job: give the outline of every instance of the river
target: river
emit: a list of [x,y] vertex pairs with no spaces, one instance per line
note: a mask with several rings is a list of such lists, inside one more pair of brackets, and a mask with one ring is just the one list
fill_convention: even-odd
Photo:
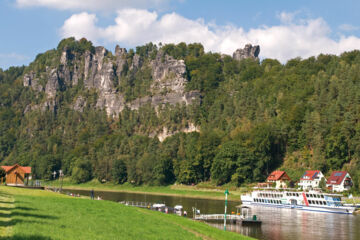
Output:
[[[332,239],[341,240],[346,239],[355,240],[360,239],[360,216],[354,215],[323,213],[310,212],[291,209],[283,209],[253,206],[252,209],[252,214],[256,214],[262,221],[261,227],[247,226],[242,226],[239,224],[228,224],[226,229],[259,239],[266,240],[295,240],[299,239],[314,240],[328,240]],[[155,195],[150,194],[100,191],[95,191],[95,197],[100,196],[103,200],[120,201],[132,201],[158,203],[164,203],[168,206],[182,205],[188,213],[188,217],[192,217],[192,207],[199,209],[203,214],[220,213],[224,213],[224,201],[218,200],[209,200],[184,197]],[[228,208],[228,213],[232,212],[236,212],[236,207],[240,203],[236,201],[229,201]],[[74,190],[64,189],[64,191],[84,195],[90,196],[89,190]],[[208,224],[223,230],[223,223],[208,223]]]

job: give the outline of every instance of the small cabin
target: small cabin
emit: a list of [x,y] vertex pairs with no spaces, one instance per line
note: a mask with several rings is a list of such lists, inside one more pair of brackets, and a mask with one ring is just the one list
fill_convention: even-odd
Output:
[[6,184],[9,185],[27,185],[29,180],[30,178],[31,180],[31,167],[19,166],[21,165],[16,164],[12,166],[0,166],[5,170],[6,174]]
[[326,183],[326,187],[330,190],[337,192],[342,192],[350,189],[352,186],[353,185],[352,180],[348,172],[344,171],[334,171],[329,178]]
[[291,180],[289,176],[287,175],[285,171],[281,171],[277,170],[275,171],[273,171],[268,177],[266,181],[268,183],[276,183],[276,188],[286,188]]
[[298,185],[304,190],[310,190],[316,188],[318,188],[321,180],[323,178],[326,180],[324,176],[321,171],[317,170],[307,170],[300,179],[300,183]]

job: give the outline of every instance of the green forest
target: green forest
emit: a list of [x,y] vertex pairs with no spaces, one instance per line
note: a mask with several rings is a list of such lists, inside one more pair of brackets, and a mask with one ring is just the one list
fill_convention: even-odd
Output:
[[[23,76],[31,70],[40,76],[47,67],[59,66],[61,54],[64,47],[76,57],[87,51],[95,51],[91,42],[83,39],[79,41],[70,38],[62,40],[57,48],[38,55],[29,66],[15,67],[0,71],[0,161],[2,165],[19,164],[32,167],[36,179],[52,179],[51,172],[61,169],[78,184],[94,179],[105,182],[158,185],[166,185],[175,183],[192,184],[209,181],[217,185],[230,183],[238,186],[265,180],[268,174],[275,169],[284,169],[293,180],[298,180],[306,169],[320,170],[327,176],[334,170],[347,170],[352,177],[357,191],[360,187],[360,51],[345,52],[339,56],[331,55],[320,55],[306,59],[294,58],[283,64],[275,59],[264,59],[260,60],[246,59],[238,61],[229,56],[205,51],[201,43],[156,45],[151,43],[128,51],[126,61],[131,62],[133,54],[138,54],[144,63],[151,62],[159,50],[177,59],[183,59],[186,65],[186,91],[200,91],[201,102],[188,105],[182,104],[173,105],[165,104],[157,110],[149,104],[134,110],[125,107],[118,116],[109,117],[104,110],[94,107],[99,93],[95,89],[86,89],[80,80],[76,86],[64,86],[55,94],[56,111],[26,110],[27,106],[43,103],[46,99],[45,95],[23,86]],[[116,76],[117,91],[124,94],[127,101],[148,95],[152,79],[149,69],[143,68],[135,73],[130,68],[124,71],[121,82]],[[199,127],[199,132],[184,133],[180,131],[160,142],[157,137],[150,137],[150,133],[161,125],[178,131],[190,122]],[[86,96],[87,103],[82,112],[72,109],[75,97]],[[106,59],[111,62],[115,57],[109,52]],[[46,84],[46,79],[40,79],[42,84]]]

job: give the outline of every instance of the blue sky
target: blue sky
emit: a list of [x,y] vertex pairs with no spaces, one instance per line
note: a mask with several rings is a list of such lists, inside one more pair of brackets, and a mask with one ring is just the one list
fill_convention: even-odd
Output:
[[112,52],[116,44],[129,48],[144,44],[151,41],[155,43],[182,42],[201,42],[207,51],[219,52],[230,54],[238,48],[243,47],[246,43],[259,44],[261,48],[260,58],[276,58],[283,62],[291,58],[298,57],[304,58],[322,53],[338,54],[342,52],[360,48],[360,1],[352,0],[321,0],[277,1],[259,0],[255,1],[245,0],[232,1],[196,0],[86,0],[0,0],[0,7],[0,68],[6,69],[10,66],[28,64],[34,59],[37,54],[56,47],[61,38],[72,36],[78,38],[85,37],[91,40],[95,45],[104,45]]

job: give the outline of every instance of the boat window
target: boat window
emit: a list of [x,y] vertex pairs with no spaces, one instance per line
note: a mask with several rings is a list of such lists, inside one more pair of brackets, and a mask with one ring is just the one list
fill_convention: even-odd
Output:
[[309,197],[309,194],[306,194],[306,197]]
[[315,203],[319,205],[319,201],[315,201],[317,202]]
[[307,201],[310,203],[308,204],[313,204],[313,201],[311,200]]

